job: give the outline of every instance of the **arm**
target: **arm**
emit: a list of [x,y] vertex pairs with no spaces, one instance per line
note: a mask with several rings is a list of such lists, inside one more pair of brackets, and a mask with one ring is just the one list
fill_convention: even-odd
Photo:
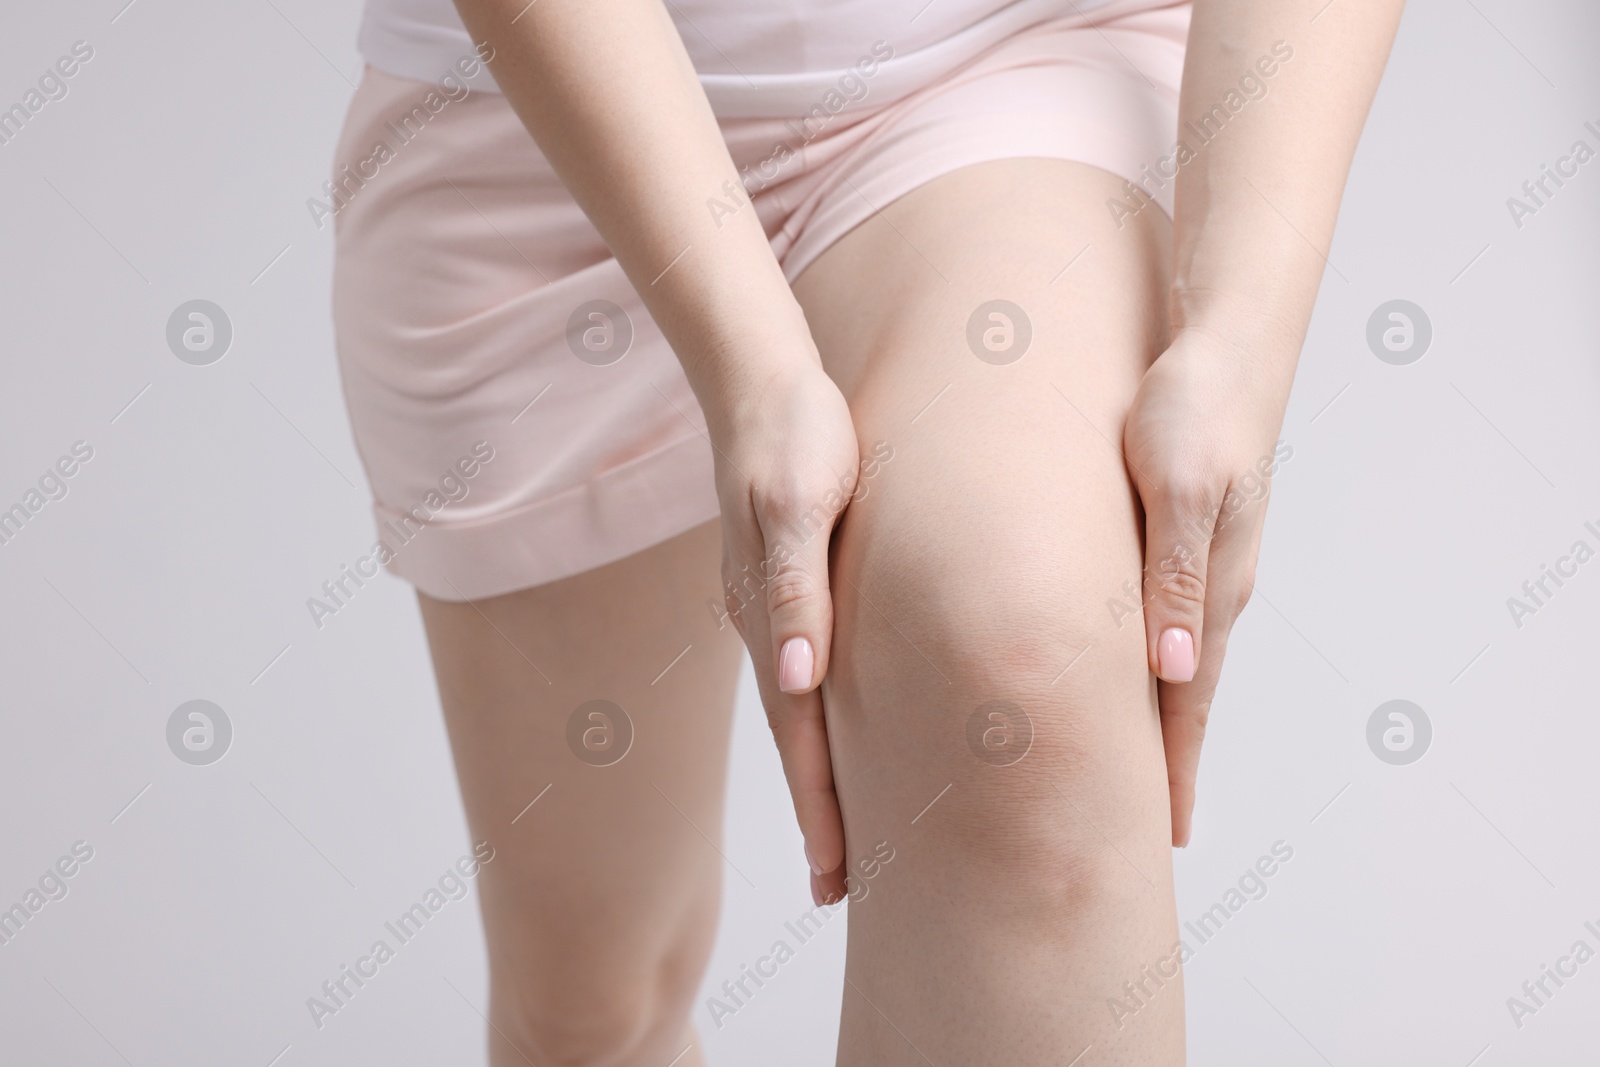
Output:
[[[827,581],[827,536],[810,538],[792,551],[786,544],[807,513],[824,501],[835,520],[856,480],[857,442],[846,402],[824,372],[804,319],[744,190],[678,33],[660,0],[458,0],[457,6],[474,39],[492,46],[494,78],[554,168],[610,247],[678,356],[707,418],[715,459],[724,535],[724,569],[730,613],[748,645],[816,875],[842,866],[844,842],[817,685],[826,670],[832,616]],[[745,205],[719,221],[706,206],[711,198]]]
[[[1282,455],[1275,448],[1294,372],[1320,282],[1348,169],[1398,25],[1402,0],[1195,0],[1180,107],[1180,134],[1195,154],[1179,167],[1176,192],[1175,267],[1170,300],[1172,346],[1155,361],[1140,388],[1125,429],[1125,455],[1146,512],[1145,620],[1151,668],[1161,680],[1160,702],[1171,792],[1174,844],[1188,843],[1200,746],[1229,631],[1251,592],[1270,475]],[[1204,118],[1220,104],[1227,120],[1220,127]],[[1229,111],[1229,93],[1249,102]]]
[[742,390],[780,365],[817,360],[800,312],[753,211],[742,210],[717,222],[705,205],[710,197],[744,203],[743,188],[678,33],[660,0],[539,0],[459,0],[457,6],[473,37],[494,47],[493,76],[568,189],[602,235],[683,363],[710,420],[722,417]]

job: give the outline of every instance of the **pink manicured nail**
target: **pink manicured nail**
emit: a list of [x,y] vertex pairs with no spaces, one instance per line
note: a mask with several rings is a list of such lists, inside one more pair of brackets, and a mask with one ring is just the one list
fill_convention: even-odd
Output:
[[817,876],[813,875],[810,880],[810,888],[813,901],[815,906],[822,906],[824,901],[819,881]]
[[810,643],[805,637],[793,637],[786,641],[781,648],[778,667],[779,690],[788,693],[804,692],[810,688],[814,666],[814,654]]
[[821,875],[823,871],[819,864],[815,860],[810,852],[808,843],[804,847],[805,855],[812,873],[816,875]]
[[1159,675],[1163,680],[1180,683],[1192,680],[1195,672],[1195,655],[1192,635],[1186,630],[1179,628],[1169,628],[1161,633],[1157,646]]

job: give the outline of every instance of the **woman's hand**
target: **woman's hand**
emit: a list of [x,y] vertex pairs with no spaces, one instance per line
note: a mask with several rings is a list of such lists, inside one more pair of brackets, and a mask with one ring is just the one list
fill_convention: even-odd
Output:
[[[1146,512],[1144,599],[1149,662],[1157,676],[1176,846],[1188,843],[1199,751],[1229,631],[1251,593],[1269,476],[1283,458],[1274,448],[1291,381],[1321,279],[1349,166],[1403,9],[1403,0],[1347,0],[1330,10],[1264,0],[1196,0],[1192,12],[1178,119],[1190,154],[1181,155],[1175,193],[1173,277],[1170,304],[1174,341],[1148,370],[1125,426],[1124,454]],[[1229,122],[1226,136],[1186,140],[1242,92],[1258,102]]]
[[834,785],[820,683],[827,669],[833,622],[828,566],[830,534],[858,485],[858,444],[847,402],[813,356],[772,371],[766,379],[745,385],[736,401],[715,401],[706,410],[716,450],[715,465],[723,528],[723,575],[727,609],[750,652],[761,696],[780,754],[806,847],[814,900],[821,905],[844,896],[844,829]]
[[1298,338],[1267,338],[1242,349],[1216,333],[1184,330],[1148,370],[1130,410],[1124,433],[1125,458],[1145,510],[1144,618],[1150,667],[1160,680],[1158,693],[1171,799],[1173,844],[1188,844],[1200,750],[1232,625],[1250,598],[1271,476],[1293,450],[1276,444],[1294,364],[1277,350],[1291,343],[1290,357],[1298,350]]
[[729,608],[749,648],[812,861],[814,895],[843,894],[844,840],[817,684],[826,670],[832,621],[826,560],[831,530],[855,486],[857,445],[846,402],[822,370],[810,334],[756,212],[745,205],[729,218],[707,210],[708,198],[727,198],[742,182],[668,9],[657,0],[587,0],[580,4],[529,4],[524,0],[458,0],[458,8],[474,39],[493,49],[495,80],[565,184],[610,247],[680,361],[710,426],[723,522]]

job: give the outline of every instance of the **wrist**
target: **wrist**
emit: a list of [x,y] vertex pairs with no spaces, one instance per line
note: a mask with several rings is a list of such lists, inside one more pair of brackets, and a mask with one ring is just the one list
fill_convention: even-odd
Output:
[[722,440],[760,423],[773,404],[793,391],[795,383],[807,376],[824,373],[819,355],[797,307],[793,319],[780,314],[708,330],[679,351],[680,361],[704,414],[712,440]]
[[647,302],[655,320],[669,342],[714,433],[729,426],[754,397],[769,393],[776,383],[809,370],[820,371],[821,362],[803,312],[774,263],[769,273],[757,265],[741,279],[702,270],[658,287]]
[[1169,321],[1173,341],[1187,337],[1213,348],[1219,347],[1253,360],[1293,366],[1302,347],[1309,318],[1309,310],[1249,293],[1236,293],[1215,289],[1180,288],[1175,285],[1169,294]]

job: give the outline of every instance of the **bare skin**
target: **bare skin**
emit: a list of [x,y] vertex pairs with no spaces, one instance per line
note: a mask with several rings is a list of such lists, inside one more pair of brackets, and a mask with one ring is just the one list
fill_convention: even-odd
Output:
[[[880,840],[897,855],[852,917],[839,1064],[1064,1063],[1091,1045],[1100,1063],[1182,1063],[1182,980],[1148,984],[1175,943],[1169,845],[1188,842],[1200,748],[1229,630],[1250,592],[1265,498],[1218,517],[1275,441],[1354,147],[1399,18],[1400,0],[1196,0],[1180,117],[1200,119],[1281,39],[1297,53],[1268,96],[1181,169],[1175,227],[1153,208],[1114,230],[1104,207],[1121,182],[1085,166],[1025,159],[970,168],[931,182],[842,240],[789,288],[751,211],[715,235],[700,205],[737,176],[669,17],[655,0],[457,0],[472,36],[493,46],[495,79],[643,295],[685,368],[717,448],[723,594],[749,651],[808,849],[815,895],[833,900]],[[494,1063],[668,1064],[690,1041],[686,1012],[714,930],[718,872],[699,832],[716,840],[735,649],[702,603],[716,577],[706,530],[598,571],[475,606],[423,602],[473,830],[510,857],[483,889],[493,968]],[[838,537],[810,537],[748,599],[736,589],[881,438],[898,454],[870,495],[836,515]],[[567,751],[563,729],[573,706],[605,694],[640,708],[637,752],[600,778]],[[965,350],[965,318],[998,291],[1027,309],[1035,345],[1017,364],[994,367]],[[995,699],[1026,710],[1034,742],[1021,762],[1001,767],[968,744],[967,719]],[[650,693],[648,682],[699,626],[716,651],[674,698]],[[1144,590],[1140,616],[1121,626],[1103,608],[1129,582]],[[1149,999],[1119,1027],[1106,1005],[1136,982]],[[1093,269],[1049,281],[1086,240],[1095,245]],[[513,826],[509,819],[549,781],[553,790]],[[528,665],[545,657],[561,667],[545,682]],[[564,787],[579,803],[542,810]]]
[[[705,601],[719,596],[720,541],[716,524],[707,524],[634,556],[556,583],[468,604],[419,596],[473,840],[489,840],[497,857],[479,876],[491,971],[490,1062],[494,1065],[666,1065],[695,1039],[688,1011],[717,929],[722,860],[701,834],[720,838],[730,719],[742,647],[730,626],[720,629]],[[582,703],[607,698],[624,708],[635,727],[632,748],[614,765],[593,767],[576,758],[567,743],[568,718]],[[699,1067],[696,1047],[677,1063]],[[686,645],[690,651],[656,680]]]
[[[854,866],[887,841],[896,857],[853,911],[838,1063],[842,1065],[922,1063],[916,1048],[939,1048],[959,1062],[1045,1063],[1093,1044],[1118,1062],[1181,1063],[1183,1023],[1181,978],[1119,1032],[1105,1005],[1176,942],[1161,727],[1137,621],[1116,628],[1103,603],[1140,570],[1139,509],[1114,440],[1163,336],[1170,227],[1153,211],[1119,234],[1103,209],[1118,180],[1085,165],[1023,159],[969,168],[923,186],[823,255],[795,286],[827,365],[849,399],[864,451],[888,441],[895,454],[848,512],[835,546],[836,658],[823,693]],[[507,860],[485,869],[484,910],[492,961],[492,1063],[661,1064],[690,1044],[689,1001],[714,936],[721,862],[699,834],[719,842],[728,714],[739,645],[704,604],[717,593],[718,538],[709,526],[627,559],[549,586],[466,605],[421,598],[472,830]],[[634,749],[614,767],[588,768],[569,753],[564,732],[571,709],[598,694],[619,702],[636,721]],[[979,361],[965,345],[965,315],[996,291],[1033,310],[1034,341],[1024,359],[1004,368]],[[1014,767],[983,763],[967,745],[967,718],[994,698],[1023,705],[1035,730],[1031,750]],[[990,215],[982,258],[941,220],[997,202],[1027,205]],[[1097,246],[1096,269],[1061,278],[1059,247]],[[694,648],[655,688],[648,682],[686,643]],[[997,524],[1014,533],[1005,552],[993,551]],[[863,347],[861,337],[894,337],[892,344]],[[547,782],[551,791],[510,823]],[[936,406],[910,421],[948,383]]]
[[[1147,367],[1164,348],[1171,230],[1164,215],[1149,211],[1119,232],[1103,207],[1121,180],[1083,164],[1023,158],[968,167],[917,189],[827,251],[794,285],[828,370],[848,397],[864,454],[876,440],[892,442],[895,457],[844,517],[834,550],[834,658],[822,692],[852,862],[887,841],[896,855],[852,908],[838,1063],[844,1067],[946,1063],[1065,1064],[1092,1044],[1094,1063],[1171,1064],[1183,1062],[1183,991],[1176,976],[1119,1030],[1106,1004],[1147,966],[1170,955],[1176,940],[1162,728],[1137,616],[1118,627],[1104,604],[1141,571],[1140,509],[1116,442]],[[991,366],[967,347],[966,317],[1000,293],[1029,315],[1033,340],[1017,363]],[[996,700],[1021,709],[1033,740],[1018,763],[986,762],[969,743],[968,720]],[[1071,254],[1088,243],[1093,258],[1052,283]],[[948,219],[981,217],[982,246]]]

